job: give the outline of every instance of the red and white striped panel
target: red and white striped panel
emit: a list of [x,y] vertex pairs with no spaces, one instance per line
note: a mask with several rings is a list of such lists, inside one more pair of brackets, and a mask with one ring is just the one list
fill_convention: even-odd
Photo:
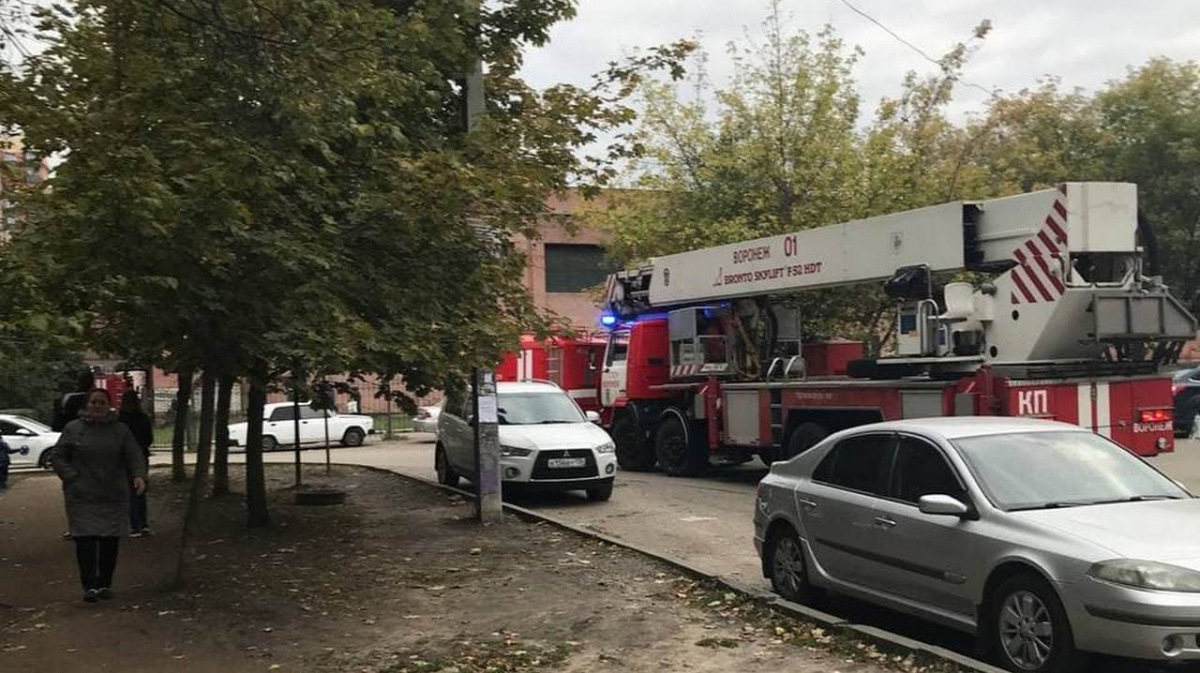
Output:
[[535,375],[534,360],[534,351],[529,349],[520,351],[517,362],[517,380],[529,380],[539,378]]
[[686,365],[673,365],[671,368],[670,373],[672,377],[679,377],[694,376],[698,375],[702,372],[703,364],[690,364]]
[[1011,294],[1011,304],[1051,302],[1061,297],[1066,289],[1064,280],[1060,275],[1063,268],[1062,260],[1067,256],[1067,210],[1065,205],[1066,185],[1060,184],[1051,211],[1046,217],[1039,231],[1024,242],[1013,253],[1013,257],[1019,264],[1009,272],[1016,289]]

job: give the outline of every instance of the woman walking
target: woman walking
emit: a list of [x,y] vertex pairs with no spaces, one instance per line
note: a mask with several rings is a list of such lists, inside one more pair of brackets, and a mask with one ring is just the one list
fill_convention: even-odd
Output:
[[53,467],[62,481],[70,534],[76,545],[76,553],[85,602],[111,598],[111,584],[116,565],[120,536],[129,534],[131,489],[138,494],[145,493],[147,486],[147,465],[140,447],[127,427],[118,421],[111,411],[107,393],[99,388],[89,392],[82,418],[68,422],[52,455]]
[[[135,440],[141,449],[144,460],[148,463],[153,442],[153,429],[151,420],[142,408],[137,391],[128,388],[122,395],[121,406],[118,420],[129,428]],[[132,531],[130,537],[150,536],[151,532],[148,523],[147,497],[144,492],[133,494],[131,502],[130,519]]]

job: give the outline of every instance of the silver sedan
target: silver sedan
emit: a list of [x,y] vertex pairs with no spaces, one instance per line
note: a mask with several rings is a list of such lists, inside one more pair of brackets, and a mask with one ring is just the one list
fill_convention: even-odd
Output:
[[945,418],[878,424],[839,433],[790,461],[775,464],[760,485],[756,498],[755,535],[764,573],[781,596],[799,602],[827,589],[976,634],[1000,666],[1018,672],[1059,673],[1077,668],[1091,652],[1158,661],[1200,661],[1200,502],[1174,481],[1109,440],[1074,426],[1045,421],[1005,418]]

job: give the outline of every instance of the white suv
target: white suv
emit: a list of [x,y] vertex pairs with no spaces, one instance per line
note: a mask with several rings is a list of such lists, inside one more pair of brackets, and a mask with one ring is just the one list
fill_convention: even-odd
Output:
[[[556,491],[585,490],[590,500],[603,501],[611,497],[616,467],[613,442],[607,433],[594,422],[592,414],[586,415],[564,391],[551,383],[533,382],[499,382],[497,386],[502,479],[509,485]],[[435,456],[435,465],[440,483],[452,486],[475,472],[474,437],[474,409],[470,395],[452,395],[447,398],[438,420],[438,440]]]

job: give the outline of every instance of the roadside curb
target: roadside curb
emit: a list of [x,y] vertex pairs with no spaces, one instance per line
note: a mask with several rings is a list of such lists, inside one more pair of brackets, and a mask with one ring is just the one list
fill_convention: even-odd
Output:
[[[943,660],[965,669],[982,673],[1008,673],[1002,669],[941,647],[924,643],[868,625],[857,624],[813,608],[788,601],[762,588],[747,585],[738,580],[704,572],[675,557],[644,548],[638,545],[513,504],[503,503],[504,509],[522,518],[544,522],[573,533],[605,542],[657,560],[696,578],[714,582],[729,590],[749,597],[777,611],[833,629],[853,632],[855,636],[887,646],[912,651]],[[350,464],[343,464],[390,474],[472,500],[474,493],[419,477],[379,467]]]

